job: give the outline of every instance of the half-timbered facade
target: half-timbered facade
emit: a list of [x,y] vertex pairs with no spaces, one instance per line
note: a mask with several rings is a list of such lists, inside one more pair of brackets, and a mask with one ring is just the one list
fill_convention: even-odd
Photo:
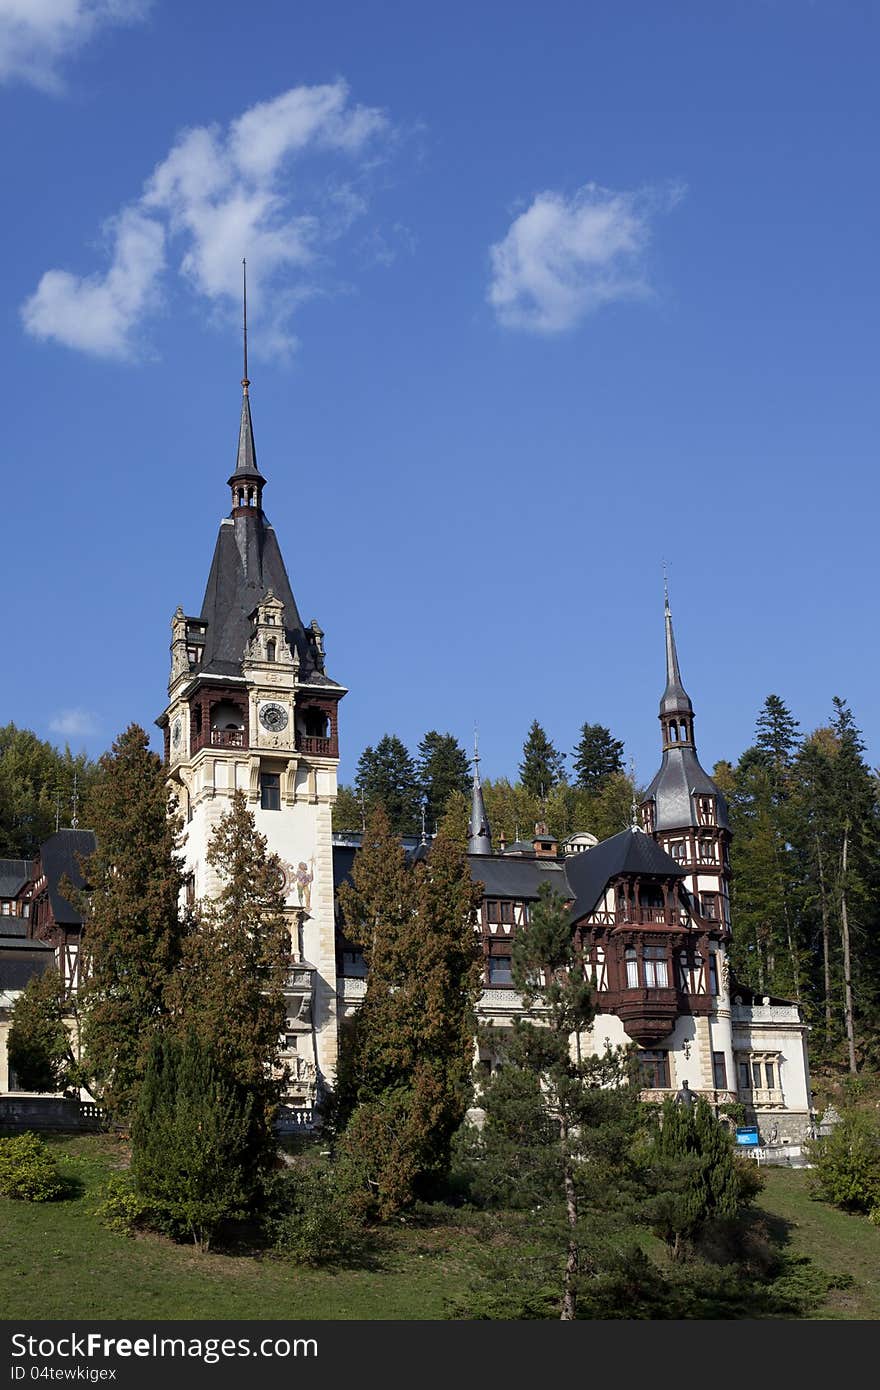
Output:
[[[638,823],[599,844],[587,831],[571,837],[561,851],[545,825],[536,825],[533,839],[494,848],[475,756],[468,849],[472,879],[484,885],[477,925],[485,969],[478,1013],[481,1022],[496,1026],[508,1025],[523,1008],[511,977],[513,933],[526,927],[542,884],[550,884],[566,902],[575,939],[596,992],[597,1016],[580,1046],[600,1053],[607,1045],[636,1046],[644,1096],[658,1100],[678,1090],[684,1081],[717,1106],[741,1100],[766,1136],[798,1141],[811,1119],[805,1026],[797,1006],[789,1001],[755,998],[735,984],[730,974],[729,820],[723,795],[698,762],[693,707],[682,683],[668,601],[665,612],[667,681],[660,708],[663,761],[645,796]],[[364,962],[340,940],[338,989],[347,1014],[357,1006],[366,989]],[[357,836],[337,847],[337,881],[351,872]],[[480,1060],[489,1068],[498,1060],[484,1050]]]

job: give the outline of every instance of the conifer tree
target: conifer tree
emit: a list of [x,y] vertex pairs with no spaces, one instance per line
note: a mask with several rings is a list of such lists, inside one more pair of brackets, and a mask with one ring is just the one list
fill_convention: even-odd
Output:
[[67,1022],[73,1020],[73,1001],[66,997],[62,981],[57,969],[51,967],[40,974],[32,976],[13,1004],[11,1012],[11,1025],[7,1040],[7,1055],[10,1068],[15,1072],[19,1087],[29,1091],[51,1092],[68,1089],[79,1079],[79,1070],[73,1050],[71,1032]]
[[430,730],[420,742],[417,769],[420,788],[424,801],[427,826],[431,828],[438,825],[444,814],[451,794],[457,791],[467,795],[470,788],[469,762],[465,752],[453,735]]
[[578,744],[574,752],[573,774],[576,785],[586,791],[598,792],[612,773],[623,771],[623,743],[613,737],[609,729],[599,724],[583,723]]
[[219,877],[220,891],[198,903],[192,928],[185,942],[181,966],[168,992],[176,1035],[193,1035],[211,1054],[215,1068],[248,1095],[252,1101],[250,1149],[251,1162],[258,1168],[268,1166],[274,1152],[273,1123],[286,1078],[280,1055],[286,1018],[285,989],[292,945],[284,913],[283,878],[279,857],[267,852],[267,839],[258,832],[242,791],[234,792],[228,810],[217,823],[209,843],[207,862]]
[[380,805],[384,808],[392,830],[400,835],[416,833],[420,822],[420,786],[415,764],[403,743],[395,736],[386,734],[375,747],[367,746],[358,761],[355,778],[355,788],[368,812]]
[[84,1069],[92,1090],[120,1121],[131,1115],[154,1032],[163,1025],[166,986],[179,961],[184,930],[178,903],[182,886],[182,860],[177,850],[179,821],[169,801],[162,759],[150,751],[147,732],[133,723],[102,758],[85,814],[96,836],[96,850],[83,867],[89,893],[67,893],[85,913],[79,1005]]
[[516,1204],[522,1177],[524,1199],[542,1210],[541,1228],[559,1243],[560,1318],[575,1319],[579,1286],[597,1273],[601,1259],[601,1237],[628,1181],[629,1153],[638,1107],[637,1090],[627,1083],[626,1058],[611,1052],[598,1057],[582,1055],[582,1035],[591,1025],[595,1012],[594,993],[586,980],[563,899],[547,885],[542,886],[528,926],[515,934],[512,946],[514,984],[522,997],[525,1013],[510,1029],[497,1029],[491,1040],[502,1053],[503,1065],[488,1081],[479,1099],[487,1119],[474,1145],[476,1190]]
[[730,1132],[720,1124],[703,1097],[698,1097],[695,1103],[685,1106],[666,1099],[647,1165],[655,1194],[645,1208],[656,1234],[665,1241],[677,1260],[713,1221],[733,1219],[753,1198],[760,1188],[760,1178],[736,1158]]
[[222,1222],[243,1218],[253,1206],[257,1190],[257,1173],[252,1162],[253,1094],[232,1079],[227,1066],[216,1064],[212,1044],[190,1033],[181,1038],[154,1035],[132,1127],[132,1174],[136,1190],[154,1222],[173,1235],[188,1234],[200,1251],[207,1251]]
[[533,720],[523,747],[523,757],[519,768],[521,784],[531,795],[544,799],[557,784],[565,781],[564,756],[555,747],[538,721]]
[[362,942],[369,969],[366,996],[356,1019],[349,1054],[340,1069],[340,1118],[347,1126],[339,1147],[340,1162],[357,1202],[384,1218],[408,1206],[416,1196],[429,1190],[448,1170],[452,1135],[463,1118],[468,1100],[475,1024],[474,1011],[481,971],[474,924],[482,889],[472,883],[463,844],[442,826],[426,859],[408,869],[402,847],[391,832],[386,815],[380,809],[370,817],[351,885],[339,890],[348,938]]

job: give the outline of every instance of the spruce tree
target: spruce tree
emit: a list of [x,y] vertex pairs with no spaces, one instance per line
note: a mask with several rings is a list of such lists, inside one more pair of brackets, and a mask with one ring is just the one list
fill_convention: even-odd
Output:
[[555,747],[538,721],[533,720],[523,747],[523,756],[519,768],[521,784],[527,792],[543,800],[557,784],[565,781],[564,756]]
[[185,942],[181,964],[168,993],[176,1035],[193,1035],[211,1054],[215,1068],[251,1098],[250,1161],[258,1168],[268,1167],[274,1154],[273,1123],[287,1077],[280,1057],[286,1018],[285,987],[291,954],[290,932],[284,916],[283,876],[277,856],[267,852],[267,839],[258,832],[242,791],[236,791],[212,834],[206,860],[221,882],[219,892],[198,902],[192,928]]
[[417,771],[421,791],[424,801],[427,825],[432,828],[438,825],[444,814],[451,794],[457,791],[467,795],[470,788],[469,762],[465,752],[453,735],[430,730],[420,742]]
[[599,791],[609,776],[614,773],[623,771],[623,743],[613,737],[609,729],[599,724],[583,723],[580,738],[574,753],[573,771],[575,784],[583,790],[594,792]]
[[147,732],[133,723],[102,758],[85,814],[96,838],[97,849],[83,868],[90,892],[68,895],[85,913],[79,1005],[84,1068],[91,1088],[118,1120],[124,1121],[131,1115],[154,1032],[163,1025],[166,985],[179,964],[184,927],[179,908],[183,864],[177,848],[180,823],[168,795],[162,759],[150,751]]
[[375,747],[369,746],[362,753],[356,768],[355,787],[368,812],[379,806],[384,807],[392,830],[397,834],[414,834],[420,825],[420,786],[415,764],[403,743],[395,736],[386,734]]

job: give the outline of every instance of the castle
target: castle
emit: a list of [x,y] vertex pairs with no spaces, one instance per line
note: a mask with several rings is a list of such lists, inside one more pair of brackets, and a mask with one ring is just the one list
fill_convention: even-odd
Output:
[[[478,929],[484,958],[484,986],[478,1009],[480,1020],[503,1026],[522,1008],[511,979],[511,936],[527,922],[541,883],[550,882],[569,904],[571,924],[597,992],[598,1012],[585,1046],[599,1052],[610,1045],[636,1043],[644,1094],[655,1099],[674,1093],[685,1079],[716,1106],[742,1101],[767,1139],[798,1141],[811,1120],[806,1028],[796,1003],[753,995],[733,982],[727,959],[730,939],[730,831],[725,797],[699,764],[692,703],[683,685],[667,597],[665,616],[666,684],[660,704],[662,761],[633,825],[598,845],[586,834],[561,849],[540,825],[532,841],[494,849],[475,759],[468,849],[472,876],[484,886]],[[300,617],[274,529],[263,511],[264,478],[257,463],[245,364],[237,458],[229,478],[231,513],[221,521],[201,612],[190,617],[179,607],[173,616],[168,704],[157,722],[164,732],[168,773],[184,815],[187,891],[194,900],[217,888],[207,858],[208,841],[234,790],[244,791],[258,829],[283,863],[291,948],[286,1055],[291,1074],[288,1122],[309,1123],[317,1094],[334,1080],[340,1022],[356,1009],[366,990],[366,964],[337,924],[336,889],[352,868],[358,837],[334,835],[331,826],[339,756],[338,706],[347,690],[326,673],[323,630]]]

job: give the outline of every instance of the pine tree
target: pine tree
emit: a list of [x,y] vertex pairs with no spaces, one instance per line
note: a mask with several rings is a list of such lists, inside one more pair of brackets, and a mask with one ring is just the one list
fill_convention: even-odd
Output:
[[83,941],[79,1007],[84,1068],[91,1088],[118,1120],[131,1115],[154,1032],[162,1026],[165,1010],[165,988],[179,962],[184,928],[179,909],[183,863],[177,851],[179,824],[173,804],[170,808],[162,759],[150,751],[146,731],[132,724],[102,758],[85,814],[96,836],[97,849],[84,867],[89,894],[67,893],[72,902],[76,896],[87,918]]
[[448,1171],[452,1136],[463,1118],[468,1101],[473,1048],[475,1002],[480,988],[480,962],[474,924],[482,889],[472,883],[463,845],[442,826],[425,860],[408,869],[402,848],[391,832],[382,810],[371,815],[351,884],[339,890],[347,936],[362,941],[369,968],[366,996],[356,1019],[349,1053],[340,1070],[341,1120],[348,1123],[339,1145],[339,1161],[355,1200],[384,1219],[408,1206],[417,1195],[428,1192]]
[[574,753],[573,773],[576,785],[586,791],[598,792],[612,773],[623,771],[623,743],[613,737],[609,729],[599,724],[584,723],[581,729],[581,735]]
[[131,1171],[136,1191],[158,1227],[176,1235],[188,1234],[200,1251],[207,1251],[221,1223],[245,1217],[254,1205],[257,1192],[256,1172],[252,1163],[253,1095],[230,1077],[228,1067],[217,1064],[211,1044],[190,1033],[181,1038],[153,1036],[133,1124]]
[[334,831],[345,832],[359,832],[363,829],[364,811],[362,802],[354,788],[340,784],[338,790],[337,797],[332,809],[332,827]]
[[637,1089],[627,1083],[626,1059],[613,1051],[598,1057],[582,1055],[582,1034],[590,1027],[596,1010],[593,992],[585,977],[564,900],[547,885],[542,886],[528,926],[513,936],[513,981],[523,1000],[525,1014],[509,1029],[497,1029],[490,1040],[503,1055],[503,1066],[488,1080],[479,1099],[486,1116],[482,1132],[472,1143],[476,1192],[502,1203],[528,1201],[538,1213],[544,1239],[556,1242],[561,1319],[576,1318],[579,1288],[600,1272],[605,1255],[601,1246],[627,1188],[631,1145],[638,1112]]
[[533,720],[523,747],[523,757],[519,768],[521,784],[527,792],[543,800],[557,784],[565,781],[564,756],[554,746],[537,720]]
[[876,889],[878,885],[878,830],[880,823],[876,801],[876,784],[863,758],[864,744],[849,708],[840,697],[834,697],[832,730],[836,743],[836,752],[832,760],[831,805],[837,850],[835,873],[843,964],[844,1014],[850,1072],[857,1073],[856,1038],[856,1013],[854,980],[861,972],[862,963],[854,953],[853,928],[858,925],[864,928],[872,918],[876,919]]
[[291,938],[284,914],[283,878],[279,858],[267,852],[267,839],[258,832],[242,791],[234,792],[227,812],[218,822],[209,841],[207,861],[220,878],[220,892],[198,903],[193,926],[185,942],[181,965],[167,993],[177,1036],[193,1035],[211,1054],[215,1068],[251,1098],[250,1162],[257,1168],[267,1168],[274,1156],[273,1121],[287,1079],[280,1055],[286,1019],[285,986],[289,970]]
[[753,1199],[760,1187],[760,1180],[736,1158],[730,1133],[713,1115],[706,1101],[700,1096],[693,1105],[681,1107],[671,1100],[665,1100],[647,1166],[654,1194],[647,1204],[646,1212],[656,1234],[666,1242],[675,1258],[681,1258],[687,1246],[698,1240],[710,1224],[716,1221],[733,1219]]
[[395,736],[386,734],[375,747],[367,746],[358,761],[355,778],[355,787],[368,812],[380,805],[384,807],[392,830],[398,834],[413,834],[418,829],[420,821],[420,787],[415,765],[403,743]]
[[15,1072],[19,1087],[29,1091],[52,1092],[68,1089],[78,1081],[79,1070],[73,1050],[71,1031],[67,1023],[73,1020],[73,1002],[66,997],[62,980],[57,970],[51,967],[42,973],[32,977],[16,999],[11,1010],[11,1025],[7,1039],[7,1055],[10,1068]]
[[469,762],[465,752],[453,735],[430,730],[420,742],[417,771],[421,792],[424,799],[426,819],[429,828],[438,825],[444,814],[451,794],[457,790],[467,796],[470,788]]

